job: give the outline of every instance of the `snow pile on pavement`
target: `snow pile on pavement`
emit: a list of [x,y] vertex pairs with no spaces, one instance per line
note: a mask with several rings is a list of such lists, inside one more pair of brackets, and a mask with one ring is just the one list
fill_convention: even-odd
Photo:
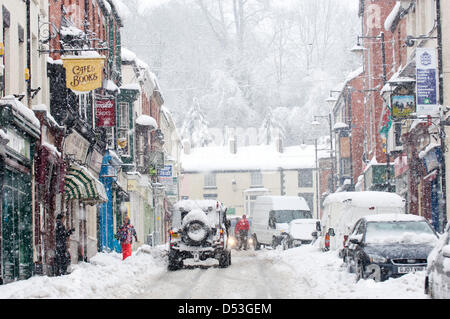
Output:
[[278,261],[278,266],[285,269],[288,264],[288,271],[292,272],[292,281],[298,282],[298,290],[290,292],[293,298],[326,299],[426,299],[427,297],[424,293],[424,288],[425,272],[420,272],[408,274],[398,278],[391,278],[383,282],[376,282],[372,280],[361,280],[357,282],[355,274],[349,273],[343,263],[342,259],[338,258],[338,251],[333,251],[323,252],[317,247],[313,245],[307,245],[285,251],[275,250],[268,252],[270,257]]
[[164,252],[165,246],[151,247],[143,244],[131,257],[122,262],[122,255],[114,252],[110,253],[99,253],[92,258],[89,263],[80,263],[72,266],[71,274],[59,277],[35,276],[27,280],[23,280],[0,286],[0,299],[31,299],[36,298],[55,299],[62,299],[66,298],[77,299],[103,298],[108,299],[129,298],[142,291],[148,283],[167,271],[164,259]]

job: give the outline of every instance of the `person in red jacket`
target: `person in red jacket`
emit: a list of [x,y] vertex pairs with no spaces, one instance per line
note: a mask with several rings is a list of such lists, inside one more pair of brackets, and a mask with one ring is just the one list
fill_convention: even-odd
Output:
[[247,242],[249,227],[249,223],[247,219],[245,213],[240,220],[236,223],[235,230],[235,234],[239,241],[239,248],[240,250],[243,244],[244,244],[244,250],[248,249],[247,248]]
[[122,251],[123,256],[123,260],[132,255],[132,248],[133,236],[135,239],[137,243],[138,241],[136,232],[134,228],[130,223],[130,220],[128,216],[124,216],[124,224],[120,227],[118,232],[116,235],[118,240],[120,240]]

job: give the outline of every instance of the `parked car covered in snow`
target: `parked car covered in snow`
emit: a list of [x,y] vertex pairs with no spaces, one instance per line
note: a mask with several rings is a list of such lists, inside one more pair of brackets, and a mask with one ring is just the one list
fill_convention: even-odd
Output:
[[445,231],[429,255],[427,261],[427,272],[425,280],[425,293],[432,298],[441,299],[450,299],[450,223],[448,223]]
[[354,223],[360,218],[367,215],[380,214],[399,214],[404,213],[405,202],[403,198],[394,193],[374,191],[365,191],[361,192],[339,192],[328,195],[325,199],[323,203],[324,210],[321,219],[322,231],[319,239],[320,247],[323,251],[330,250],[339,250],[340,258],[346,244],[346,240]]
[[427,258],[439,238],[437,234],[432,227],[424,217],[408,214],[384,214],[382,215],[369,215],[362,218],[356,222],[348,239],[349,244],[343,257],[347,265],[350,272],[355,272],[357,276],[357,280],[362,279],[370,278],[376,281],[382,281],[392,277],[398,277],[410,272],[423,271],[427,268]]
[[[253,242],[255,249],[259,249],[260,245],[276,247],[281,244],[284,249],[291,247],[293,243],[300,244],[302,240],[309,240],[309,237],[305,238],[296,238],[295,232],[306,225],[297,224],[296,220],[312,219],[312,214],[309,207],[304,198],[295,196],[257,196],[252,213],[253,222],[252,225],[253,233],[252,231]],[[313,229],[311,229],[311,233],[315,231],[315,224]]]
[[187,264],[192,265],[212,265],[212,263],[204,263],[209,259],[217,259],[220,267],[228,267],[231,263],[231,252],[228,246],[227,241],[229,229],[229,223],[226,217],[226,208],[221,202],[213,200],[183,200],[175,203],[172,213],[172,222],[170,232],[168,263],[168,270],[175,270],[181,268]]

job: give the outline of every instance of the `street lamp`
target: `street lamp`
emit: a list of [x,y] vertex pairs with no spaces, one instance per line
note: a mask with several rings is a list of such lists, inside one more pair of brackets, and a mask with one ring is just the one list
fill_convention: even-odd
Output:
[[335,190],[335,168],[334,161],[335,159],[333,153],[333,137],[332,120],[331,111],[328,116],[324,116],[314,115],[314,121],[310,123],[312,126],[317,128],[321,125],[319,121],[316,120],[319,119],[325,119],[327,120],[329,125],[330,143],[330,149],[331,169],[331,180],[332,178],[331,192],[332,194]]

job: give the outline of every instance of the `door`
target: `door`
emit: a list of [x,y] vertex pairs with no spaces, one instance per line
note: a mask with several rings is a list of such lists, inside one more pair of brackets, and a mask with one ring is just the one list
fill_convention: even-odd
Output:
[[24,174],[13,170],[5,169],[4,179],[2,205],[2,232],[3,236],[2,245],[2,264],[3,276],[5,283],[19,279],[24,279],[30,277],[32,272],[33,258],[32,225],[31,181],[31,177],[27,174]]

